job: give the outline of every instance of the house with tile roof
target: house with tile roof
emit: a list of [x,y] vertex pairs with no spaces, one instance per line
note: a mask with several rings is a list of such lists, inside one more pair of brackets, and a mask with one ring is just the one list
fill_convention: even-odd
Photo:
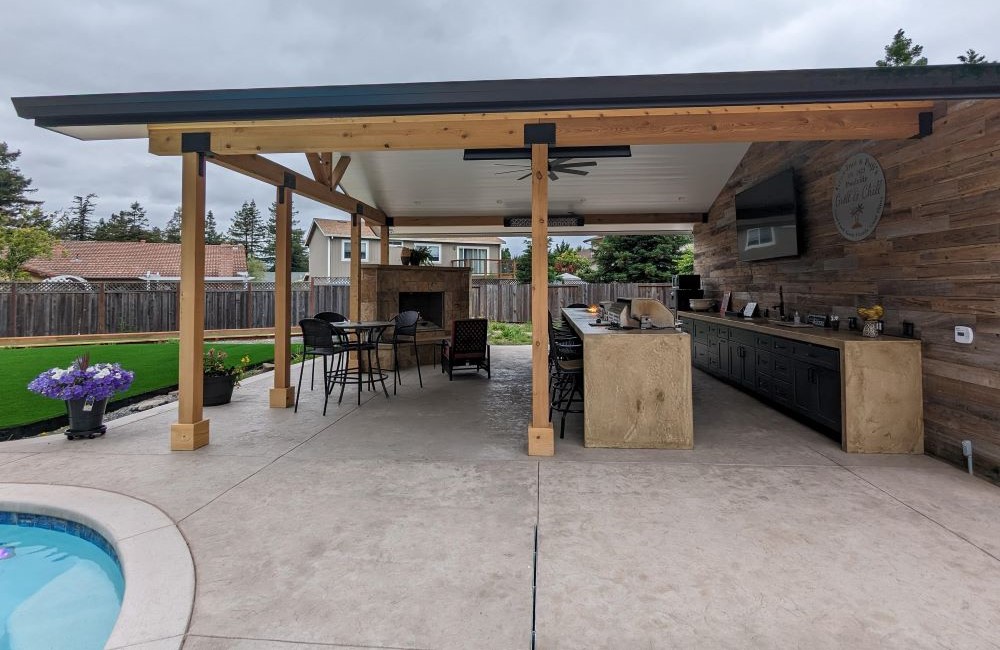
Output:
[[[48,258],[33,258],[22,266],[34,281],[63,276],[74,276],[89,281],[180,280],[181,244],[169,243],[102,241],[59,241]],[[248,278],[246,251],[241,244],[205,245],[205,282],[242,281]]]
[[[402,248],[426,247],[431,251],[431,264],[449,267],[466,266],[471,267],[473,275],[499,275],[501,250],[505,242],[500,237],[467,236],[429,236],[421,239],[399,238],[390,235],[388,264],[401,264],[400,255]],[[350,222],[346,220],[326,219],[313,219],[306,237],[310,260],[309,269],[310,277],[348,277],[350,272]],[[363,263],[383,263],[380,259],[379,234],[366,225],[362,230],[361,254]]]

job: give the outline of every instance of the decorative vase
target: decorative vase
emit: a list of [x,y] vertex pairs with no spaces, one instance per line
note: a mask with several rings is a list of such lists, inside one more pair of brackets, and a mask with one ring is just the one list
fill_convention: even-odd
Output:
[[227,375],[203,375],[203,406],[212,406],[228,404],[231,400],[235,384],[235,379],[233,375],[225,374]]
[[69,419],[69,427],[64,434],[71,440],[86,437],[92,439],[97,436],[102,435],[106,432],[106,427],[103,423],[107,402],[107,398],[101,400],[89,401],[87,399],[67,400],[65,402]]
[[877,338],[879,335],[879,324],[877,320],[865,320],[862,331],[862,336],[872,338]]

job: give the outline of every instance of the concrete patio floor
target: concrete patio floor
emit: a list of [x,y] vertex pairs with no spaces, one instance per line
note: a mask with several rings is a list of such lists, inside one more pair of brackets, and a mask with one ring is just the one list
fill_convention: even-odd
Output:
[[[394,398],[368,393],[361,408],[349,400],[322,417],[322,392],[304,392],[299,412],[267,409],[268,375],[245,382],[231,405],[206,410],[212,421],[212,445],[196,452],[170,453],[167,448],[173,405],[115,421],[104,439],[70,442],[60,435],[0,444],[0,483],[54,483],[102,488],[142,499],[164,510],[181,527],[195,558],[198,589],[185,647],[199,649],[322,648],[529,649],[534,615],[538,648],[884,648],[997,647],[1000,614],[1000,489],[928,457],[846,455],[829,439],[696,370],[694,451],[584,449],[580,418],[571,419],[552,459],[525,456],[526,413],[530,402],[529,348],[494,348],[494,378],[464,376],[451,383],[435,369],[425,369],[423,390],[411,370]],[[532,585],[536,525],[538,533],[537,600],[533,610]]]

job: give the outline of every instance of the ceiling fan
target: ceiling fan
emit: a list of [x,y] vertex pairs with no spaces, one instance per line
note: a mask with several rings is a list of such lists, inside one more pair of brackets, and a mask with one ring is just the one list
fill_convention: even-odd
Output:
[[[548,159],[547,172],[550,180],[555,181],[559,179],[558,173],[582,176],[588,175],[589,171],[580,168],[597,166],[596,160],[573,162],[576,158],[568,157]],[[524,180],[531,176],[531,164],[517,163],[493,163],[497,166],[504,167],[512,167],[512,169],[496,172],[496,175],[517,173],[521,175],[516,180]]]

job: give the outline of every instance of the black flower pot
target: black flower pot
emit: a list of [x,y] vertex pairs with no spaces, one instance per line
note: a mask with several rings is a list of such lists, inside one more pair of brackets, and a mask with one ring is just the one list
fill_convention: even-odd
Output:
[[204,375],[203,402],[204,406],[213,406],[226,404],[230,402],[234,388],[235,380],[234,375]]
[[88,407],[87,399],[69,400],[65,401],[69,419],[69,428],[65,433],[70,440],[83,437],[92,438],[102,435],[107,431],[103,423],[107,402],[107,398],[91,402]]

